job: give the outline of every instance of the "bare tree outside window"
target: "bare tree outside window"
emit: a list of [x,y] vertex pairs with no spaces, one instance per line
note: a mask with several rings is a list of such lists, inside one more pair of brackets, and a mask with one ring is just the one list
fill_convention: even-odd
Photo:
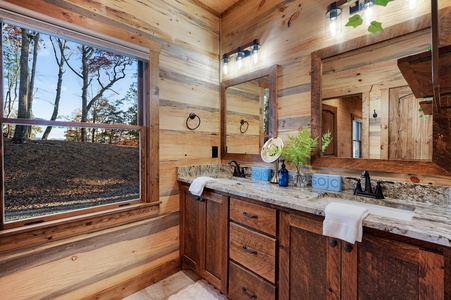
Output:
[[2,39],[1,48],[3,72],[2,96],[3,114],[1,120],[3,133],[4,195],[4,222],[31,219],[45,215],[62,214],[76,210],[113,205],[125,205],[132,201],[141,201],[142,188],[140,182],[142,155],[140,151],[140,140],[144,127],[140,123],[139,104],[142,100],[142,92],[138,89],[139,69],[144,63],[135,58],[85,44],[49,35],[45,33],[4,23],[2,27]]

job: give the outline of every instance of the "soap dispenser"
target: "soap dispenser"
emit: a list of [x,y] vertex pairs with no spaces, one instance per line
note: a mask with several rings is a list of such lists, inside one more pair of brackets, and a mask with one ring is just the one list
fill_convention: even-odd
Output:
[[289,175],[288,171],[285,167],[284,160],[282,160],[282,166],[280,170],[278,172],[278,180],[279,186],[283,187],[287,187],[288,185],[288,179]]

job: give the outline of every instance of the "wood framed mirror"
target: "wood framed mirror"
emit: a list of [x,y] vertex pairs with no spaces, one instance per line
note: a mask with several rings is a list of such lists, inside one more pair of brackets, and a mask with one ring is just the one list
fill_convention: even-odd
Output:
[[[449,146],[442,144],[450,138],[449,130],[450,120],[445,110],[442,114],[434,114],[432,118],[432,154],[427,159],[408,158],[388,159],[388,154],[382,155],[382,159],[376,159],[367,154],[355,159],[352,154],[347,157],[340,157],[336,155],[321,155],[320,144],[316,150],[311,161],[313,167],[321,167],[356,170],[366,170],[380,172],[401,173],[415,175],[451,176],[451,165],[449,161]],[[323,99],[330,99],[333,95],[323,95],[323,68],[328,61],[337,60],[350,55],[352,51],[367,51],[371,57],[370,62],[377,54],[376,49],[404,39],[408,43],[409,39],[415,39],[426,33],[430,36],[430,15],[425,15],[405,23],[401,23],[388,28],[383,32],[376,35],[364,36],[313,52],[311,58],[312,67],[311,118],[312,137],[320,136],[322,132],[323,116]],[[365,105],[365,98],[362,105],[362,131],[369,131],[370,124],[373,113],[369,105]],[[451,43],[448,39],[451,28],[445,28],[447,23],[446,21],[440,29],[445,33],[440,35],[440,44],[445,45]],[[386,120],[380,120],[381,134],[388,139],[388,127],[389,111],[388,108],[384,111],[387,112]],[[373,75],[379,80],[378,85],[389,84],[383,73]],[[354,96],[358,93],[350,92],[347,87],[342,89],[343,94],[334,96]],[[360,78],[355,78],[362,74],[348,74],[345,80],[367,80]],[[361,143],[363,148],[370,143],[368,136],[362,135]],[[447,8],[439,12],[441,19],[451,12]],[[388,143],[377,146],[388,153]],[[335,149],[329,153],[335,153],[341,149]],[[332,72],[339,71],[332,68]],[[372,69],[372,65],[367,68]]]
[[278,65],[274,65],[269,67],[222,82],[221,87],[221,159],[228,160],[251,161],[261,161],[260,150],[266,140],[277,135],[276,118],[277,88],[276,86]]

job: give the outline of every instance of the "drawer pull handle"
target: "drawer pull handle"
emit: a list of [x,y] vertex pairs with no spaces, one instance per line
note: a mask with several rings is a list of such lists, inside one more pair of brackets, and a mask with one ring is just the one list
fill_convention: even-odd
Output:
[[336,240],[330,240],[328,243],[330,247],[335,248],[337,245],[338,244]]
[[345,243],[344,250],[349,253],[353,250],[353,249],[352,245],[348,243],[346,245]]
[[255,299],[258,297],[254,294],[249,293],[245,287],[242,287],[242,293],[249,297],[251,299]]
[[204,202],[206,200],[200,197],[196,197],[196,201]]
[[243,214],[244,216],[249,218],[258,219],[258,215],[253,215],[246,213],[248,212],[243,212]]
[[242,249],[246,252],[247,252],[251,254],[257,255],[257,251],[253,250],[250,250],[244,245],[243,244]]

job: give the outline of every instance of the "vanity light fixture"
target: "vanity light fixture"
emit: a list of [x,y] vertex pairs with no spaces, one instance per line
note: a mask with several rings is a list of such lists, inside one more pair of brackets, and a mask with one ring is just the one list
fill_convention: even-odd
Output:
[[231,58],[235,55],[236,55],[236,60],[238,68],[239,69],[242,67],[243,61],[246,57],[252,56],[253,58],[254,63],[258,63],[258,52],[261,46],[260,45],[257,39],[256,39],[251,42],[243,45],[234,50],[231,51],[227,53],[223,54],[223,71],[226,75],[228,70],[228,65],[230,61]]
[[332,36],[336,36],[337,35],[339,30],[341,30],[341,19],[342,9],[337,7],[337,2],[332,2],[328,7],[327,11],[325,15],[327,20],[325,21],[329,23],[328,25],[329,31]]

